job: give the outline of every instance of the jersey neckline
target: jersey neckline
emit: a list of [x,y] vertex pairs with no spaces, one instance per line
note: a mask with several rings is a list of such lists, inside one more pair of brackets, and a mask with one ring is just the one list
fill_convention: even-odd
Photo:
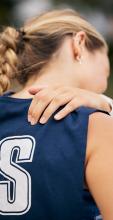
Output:
[[17,98],[10,96],[14,94],[14,91],[9,91],[5,93],[1,96],[0,97],[1,100],[5,100],[13,102],[23,102],[21,103],[25,102],[29,102],[28,103],[32,101],[32,98],[25,98],[27,99],[23,98]]

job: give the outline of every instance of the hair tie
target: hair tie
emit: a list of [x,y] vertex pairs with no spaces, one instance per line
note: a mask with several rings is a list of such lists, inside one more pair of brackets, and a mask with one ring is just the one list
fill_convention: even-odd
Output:
[[25,35],[25,31],[21,29],[16,30],[18,31],[20,40],[23,40]]
[[18,38],[17,51],[17,55],[21,50],[21,53],[24,48],[25,42],[24,35],[25,37],[25,32],[23,30],[19,29],[17,30],[18,34]]

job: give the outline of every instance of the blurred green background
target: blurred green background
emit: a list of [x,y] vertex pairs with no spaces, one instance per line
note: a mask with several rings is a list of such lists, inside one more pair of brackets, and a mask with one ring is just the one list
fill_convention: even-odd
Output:
[[21,26],[23,22],[25,19],[33,16],[38,14],[43,11],[52,9],[53,8],[67,8],[69,7],[79,11],[86,19],[90,22],[103,34],[107,41],[109,45],[109,55],[111,67],[111,75],[109,79],[109,85],[106,94],[112,97],[113,99],[113,0],[0,0],[0,25],[16,25],[16,27]]

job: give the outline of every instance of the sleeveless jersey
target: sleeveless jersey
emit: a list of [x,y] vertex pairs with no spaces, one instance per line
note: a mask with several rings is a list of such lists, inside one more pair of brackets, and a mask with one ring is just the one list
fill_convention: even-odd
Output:
[[85,160],[87,137],[89,115],[97,110],[82,107],[73,112],[63,119],[59,121],[54,120],[53,115],[46,124],[42,125],[39,123],[32,127],[27,120],[27,114],[31,99],[18,99],[5,96],[0,97],[0,220],[100,220],[101,216],[89,191],[84,186]]

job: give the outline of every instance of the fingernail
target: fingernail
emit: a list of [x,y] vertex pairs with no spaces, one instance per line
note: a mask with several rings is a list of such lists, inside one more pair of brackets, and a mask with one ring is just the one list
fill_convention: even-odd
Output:
[[35,125],[36,123],[36,122],[32,117],[31,124],[31,125]]
[[32,120],[32,116],[30,115],[28,115],[28,122],[31,122]]
[[57,120],[58,120],[62,117],[58,114],[57,114],[53,117]]
[[43,124],[46,123],[46,118],[44,117],[42,117],[39,122]]

